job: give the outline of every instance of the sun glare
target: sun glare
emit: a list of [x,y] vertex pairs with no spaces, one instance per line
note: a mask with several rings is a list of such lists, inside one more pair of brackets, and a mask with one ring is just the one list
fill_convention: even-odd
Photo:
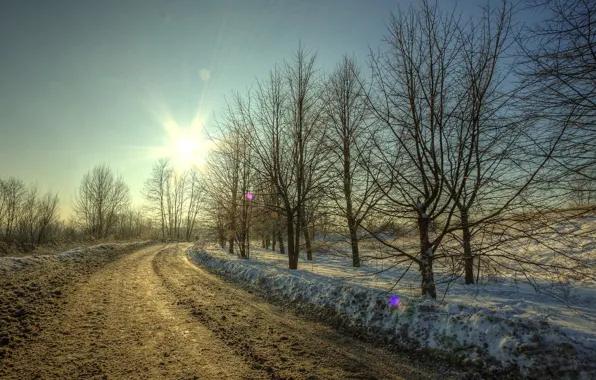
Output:
[[178,169],[183,170],[188,169],[194,166],[200,167],[203,164],[207,149],[207,144],[203,139],[200,132],[191,128],[186,130],[179,127],[177,128],[170,128],[168,131],[169,135],[168,156],[172,159],[173,163]]
[[201,168],[204,164],[209,145],[207,141],[203,138],[202,128],[202,124],[194,124],[187,128],[182,128],[174,120],[170,120],[164,124],[164,129],[167,134],[165,145],[157,149],[158,155],[162,157],[169,157],[174,167],[178,170],[183,171],[194,167]]
[[212,144],[209,140],[205,138],[204,129],[205,119],[200,116],[203,112],[201,107],[198,108],[193,119],[188,124],[178,123],[168,109],[165,102],[159,101],[155,96],[150,96],[147,105],[148,109],[162,127],[164,132],[162,145],[151,147],[150,157],[155,158],[169,158],[171,163],[176,170],[180,171],[184,171],[194,167],[201,169],[204,165],[207,154]]
[[185,161],[193,160],[195,153],[198,149],[198,144],[191,140],[184,138],[180,138],[178,141],[178,153],[181,159]]

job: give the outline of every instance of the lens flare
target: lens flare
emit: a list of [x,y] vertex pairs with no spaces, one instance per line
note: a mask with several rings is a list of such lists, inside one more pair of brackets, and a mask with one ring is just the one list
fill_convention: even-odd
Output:
[[250,192],[247,192],[246,194],[246,198],[251,201],[253,200],[254,196],[254,194]]
[[389,300],[389,303],[393,309],[397,309],[400,305],[401,302],[399,296],[395,295],[392,295]]

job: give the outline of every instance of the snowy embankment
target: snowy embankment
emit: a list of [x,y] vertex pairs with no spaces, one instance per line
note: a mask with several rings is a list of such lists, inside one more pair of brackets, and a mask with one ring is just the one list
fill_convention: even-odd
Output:
[[304,270],[290,271],[263,261],[242,260],[218,250],[197,251],[191,249],[188,256],[198,264],[246,283],[269,296],[289,301],[301,308],[308,308],[322,316],[342,321],[346,327],[379,337],[397,346],[413,350],[424,350],[437,356],[461,362],[478,371],[496,374],[502,371],[517,371],[522,377],[539,379],[550,378],[587,379],[596,378],[596,347],[578,339],[544,320],[523,318],[507,311],[452,303],[443,306],[434,300],[403,296],[382,290],[334,279]]
[[41,267],[45,265],[63,262],[82,262],[89,258],[105,252],[121,252],[145,246],[152,243],[150,240],[143,242],[121,243],[108,243],[91,246],[83,246],[71,249],[60,253],[47,255],[35,255],[19,257],[0,257],[0,273],[6,273],[14,271],[18,271],[25,268],[31,269],[37,267]]

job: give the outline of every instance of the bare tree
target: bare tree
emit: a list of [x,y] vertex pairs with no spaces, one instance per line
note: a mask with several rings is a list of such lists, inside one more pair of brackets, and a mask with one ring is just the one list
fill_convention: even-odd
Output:
[[51,226],[58,222],[58,210],[59,200],[58,193],[47,192],[44,196],[39,199],[36,206],[37,210],[37,234],[34,243],[39,244],[45,243],[48,232],[51,228]]
[[250,186],[250,153],[248,149],[248,117],[246,107],[241,96],[235,93],[232,102],[228,102],[224,115],[219,124],[219,135],[213,139],[215,146],[212,150],[207,161],[209,190],[211,194],[211,200],[217,203],[216,209],[226,210],[225,224],[228,236],[228,253],[235,254],[235,244],[239,249],[239,256],[244,258],[248,257],[248,241],[250,225],[249,208],[250,199],[246,199]]
[[294,237],[295,231],[294,227],[295,201],[295,172],[292,160],[296,148],[289,136],[288,126],[286,122],[285,107],[288,97],[284,84],[282,72],[276,66],[270,73],[267,82],[260,81],[257,83],[256,98],[256,105],[251,115],[255,130],[250,141],[254,152],[260,163],[256,169],[262,178],[266,178],[273,188],[271,192],[272,201],[268,205],[271,211],[283,215],[286,222],[288,256],[290,269],[297,269],[298,255]]
[[296,186],[295,193],[296,201],[294,210],[296,214],[295,223],[296,228],[294,248],[294,255],[295,263],[290,265],[290,269],[296,269],[300,244],[300,233],[304,235],[307,246],[307,258],[312,261],[312,250],[310,246],[310,236],[308,228],[308,215],[306,207],[322,193],[326,163],[322,158],[324,153],[325,127],[323,121],[322,92],[319,86],[317,71],[315,66],[316,54],[306,51],[300,43],[294,62],[286,64],[285,78],[287,83],[287,99],[288,121],[290,128],[290,135],[295,147],[294,154],[292,158],[295,171]]
[[203,204],[205,193],[205,183],[202,179],[198,169],[194,167],[186,171],[178,171],[170,165],[170,158],[162,158],[154,164],[150,178],[146,180],[142,193],[146,199],[149,212],[153,214],[160,226],[162,239],[192,240],[197,227],[197,221],[199,217],[199,212]]
[[436,251],[447,234],[455,209],[453,201],[454,195],[446,188],[443,174],[446,168],[447,147],[444,137],[457,104],[454,88],[458,88],[462,32],[455,15],[442,13],[435,4],[433,8],[425,0],[419,8],[392,15],[389,27],[389,35],[386,39],[390,49],[384,54],[373,56],[372,60],[374,92],[371,103],[378,123],[375,131],[373,160],[366,165],[383,197],[378,207],[381,212],[415,224],[419,238],[419,243],[416,251],[394,245],[389,239],[379,238],[380,242],[392,250],[397,258],[415,263],[420,270],[422,295],[436,298],[436,289],[433,267]]
[[23,197],[18,213],[17,220],[17,227],[19,239],[24,242],[34,243],[35,239],[38,215],[38,189],[37,185],[30,185],[27,189]]
[[181,172],[179,173],[174,170],[172,170],[166,184],[166,198],[169,221],[168,223],[170,228],[169,233],[170,238],[180,241],[181,227],[183,220],[184,205],[186,200],[186,195],[185,188],[187,181],[187,172]]
[[147,201],[151,211],[157,213],[160,224],[162,239],[166,239],[166,231],[168,237],[171,237],[169,223],[169,210],[167,206],[168,193],[170,178],[173,170],[170,165],[169,158],[161,159],[153,166],[151,177],[146,180],[144,186],[142,193]]
[[130,203],[130,196],[129,189],[121,177],[115,177],[112,171],[106,163],[95,167],[84,175],[75,197],[73,208],[85,230],[95,238],[105,238],[110,234],[117,221],[117,215],[127,208]]
[[371,112],[368,105],[360,70],[354,60],[344,56],[327,83],[326,104],[326,112],[327,122],[329,126],[327,136],[328,152],[331,162],[329,174],[332,180],[327,192],[347,224],[352,255],[352,264],[355,268],[360,266],[358,227],[376,203],[377,190],[369,172],[365,170],[362,160],[368,160],[372,146],[366,123],[370,121]]
[[488,7],[483,9],[483,16],[479,21],[471,20],[466,32],[466,37],[461,45],[461,56],[462,74],[459,88],[453,90],[457,92],[457,104],[451,124],[446,130],[445,137],[448,146],[444,173],[445,185],[452,194],[459,220],[452,229],[461,230],[461,237],[457,239],[463,249],[465,281],[468,285],[474,283],[474,259],[480,255],[479,249],[474,250],[472,246],[474,234],[500,218],[505,212],[513,209],[513,203],[531,183],[534,163],[523,168],[516,167],[513,160],[518,158],[528,125],[516,112],[514,105],[516,88],[510,85],[508,90],[504,89],[510,79],[510,65],[504,62],[507,49],[512,45],[513,35],[511,23],[513,11],[510,3],[502,1],[501,7],[495,10]]
[[[379,126],[375,131],[373,159],[367,166],[383,196],[376,211],[416,226],[419,238],[418,253],[392,243],[391,239],[379,238],[380,242],[393,251],[399,260],[416,263],[421,273],[423,295],[436,297],[432,262],[463,257],[466,283],[474,283],[474,260],[482,254],[495,266],[507,267],[496,258],[513,240],[522,238],[519,232],[520,215],[533,207],[546,207],[546,193],[541,180],[548,177],[548,164],[562,136],[560,132],[547,141],[536,139],[536,124],[524,113],[518,112],[516,89],[507,89],[508,63],[501,63],[507,58],[504,53],[511,42],[511,5],[503,0],[502,7],[494,11],[487,7],[481,21],[462,24],[460,19],[424,2],[419,9],[400,13],[391,19],[388,52],[374,56],[372,62],[374,90],[370,98]],[[515,258],[517,264],[541,265],[518,255],[508,255],[508,259]],[[463,255],[450,248],[452,236],[462,245]],[[473,247],[474,235],[488,243]]]
[[[207,227],[210,227],[213,232],[213,238],[215,238],[222,249],[226,249],[227,217],[227,211],[222,190],[219,186],[215,186],[215,182],[211,176],[208,170],[204,173],[205,187],[205,215],[207,219]],[[207,162],[212,159],[210,155],[214,152],[211,152]]]
[[277,237],[280,253],[285,255],[284,232],[291,223],[292,227],[287,237],[288,245],[294,246],[294,231],[293,222],[288,221],[288,215],[293,221],[292,196],[292,168],[288,161],[291,153],[287,138],[285,104],[287,97],[281,72],[277,66],[270,72],[268,81],[257,81],[256,104],[250,111],[251,125],[254,131],[249,141],[255,158],[253,168],[260,184],[258,191],[263,202],[263,213],[267,227],[265,233],[272,232],[273,240]]
[[186,227],[185,238],[189,241],[193,239],[194,234],[197,223],[198,214],[203,206],[205,195],[205,184],[202,180],[197,168],[196,167],[191,169],[188,175],[188,186],[187,195],[188,203],[186,213]]
[[20,180],[13,177],[0,182],[1,197],[0,204],[0,229],[3,222],[4,232],[4,239],[8,241],[13,239],[17,225],[18,220],[18,216],[26,189],[25,184]]
[[[315,67],[316,55],[304,50],[301,44],[294,61],[286,64],[283,71],[276,67],[271,73],[267,82],[258,82],[256,94],[256,106],[251,109],[251,119],[255,130],[251,135],[251,147],[260,164],[256,168],[261,178],[267,178],[273,186],[280,203],[279,209],[275,204],[268,205],[272,211],[281,213],[286,222],[289,269],[297,269],[300,249],[300,235],[303,234],[308,245],[311,239],[307,226],[307,204],[315,198],[321,191],[325,161],[321,159],[324,152],[323,142],[325,138],[321,104],[322,96]],[[312,252],[307,252],[309,258],[312,258]]]
[[553,156],[559,167],[558,182],[563,183],[566,179],[573,181],[581,177],[593,183],[596,179],[594,167],[596,166],[596,95],[594,89],[596,78],[596,0],[534,0],[528,2],[531,7],[544,11],[547,15],[546,20],[530,26],[520,45],[525,59],[519,70],[524,79],[526,90],[523,94],[528,104],[529,110],[543,123],[548,123],[548,128],[553,134],[564,133],[559,148]]
[[4,239],[8,241],[17,238],[21,242],[35,244],[40,244],[45,243],[49,228],[58,221],[58,207],[59,201],[57,193],[50,192],[40,195],[37,185],[33,184],[27,186],[20,180],[13,178],[6,180],[0,179],[0,229],[4,234]]
[[120,239],[124,239],[137,238],[145,236],[146,237],[151,236],[151,226],[150,221],[146,218],[144,210],[140,208],[132,208],[132,206],[118,215],[118,220],[117,237]]

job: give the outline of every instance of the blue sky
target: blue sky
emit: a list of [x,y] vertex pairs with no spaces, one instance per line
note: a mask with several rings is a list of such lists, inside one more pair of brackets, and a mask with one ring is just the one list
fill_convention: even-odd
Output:
[[[208,131],[212,127],[214,118],[224,105],[224,97],[234,90],[243,91],[258,78],[264,78],[273,65],[292,58],[300,39],[305,46],[318,52],[318,66],[324,70],[330,70],[344,53],[354,54],[364,65],[370,47],[376,48],[381,42],[390,12],[409,5],[408,1],[382,0],[259,1],[107,0],[50,1],[0,0],[0,49],[2,56],[0,71],[0,178],[14,176],[60,193],[63,215],[68,214],[72,197],[84,173],[95,165],[106,162],[126,180],[137,205],[142,202],[140,191],[156,159],[150,147],[167,146],[171,141],[162,124],[165,117],[175,121],[184,131],[197,117]],[[465,12],[477,13],[480,2],[459,0],[457,6]],[[441,5],[450,8],[455,2],[442,0]]]

